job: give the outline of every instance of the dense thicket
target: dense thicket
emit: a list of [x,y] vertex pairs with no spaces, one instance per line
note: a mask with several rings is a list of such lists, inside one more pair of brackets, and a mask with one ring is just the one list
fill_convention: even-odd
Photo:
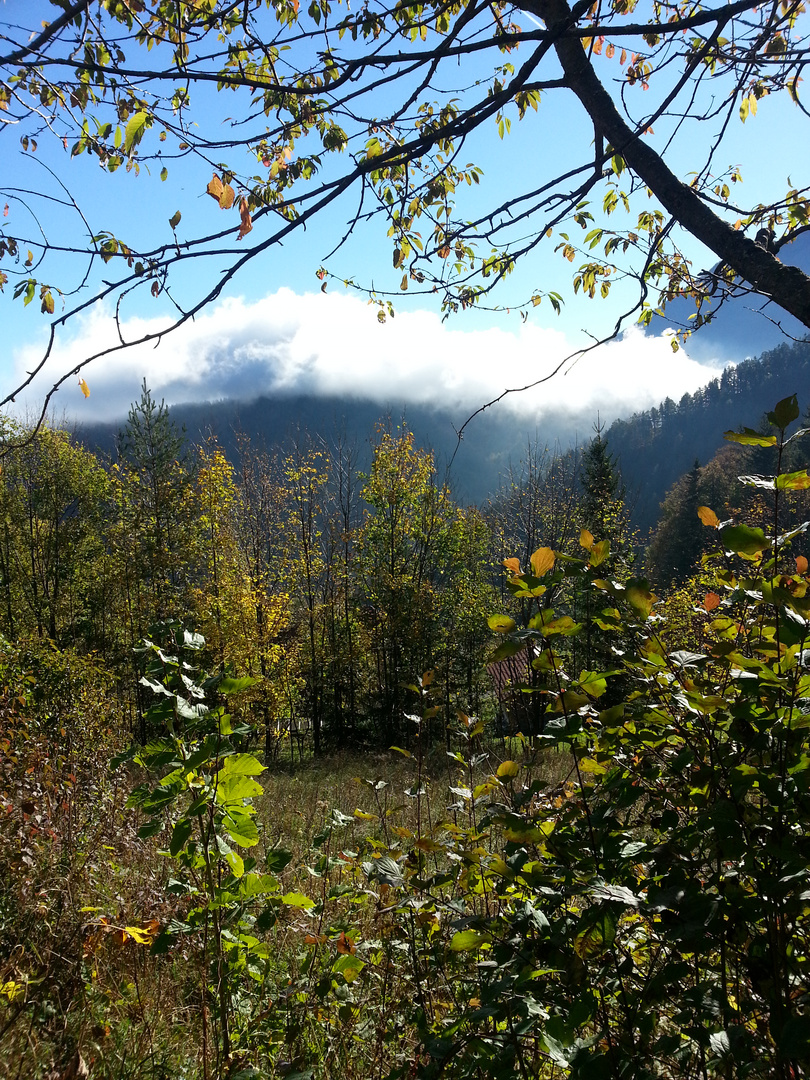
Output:
[[[680,588],[656,596],[638,572],[612,453],[600,433],[579,462],[528,453],[486,515],[458,507],[407,430],[378,429],[369,471],[357,473],[352,447],[294,446],[273,461],[245,439],[237,468],[213,442],[185,454],[177,431],[147,391],[131,412],[120,459],[107,467],[47,429],[10,457],[4,480],[5,639],[0,649],[0,1050],[11,1074],[43,1080],[168,1080],[327,1080],[546,1080],[562,1074],[577,1080],[796,1080],[808,1070],[810,678],[807,673],[810,595],[804,521],[796,520],[810,477],[794,458],[806,437],[795,396],[778,403],[765,430],[732,434],[730,461],[688,474],[670,500],[684,522],[698,497],[717,496],[694,512],[708,542],[676,548],[684,564],[706,549]],[[338,779],[271,760],[306,720],[315,750],[375,738],[377,752],[330,764]],[[732,515],[739,488],[722,485],[742,463],[749,471],[734,482],[755,497]],[[504,665],[514,674],[507,695],[493,693]],[[482,688],[484,653],[494,690]],[[149,639],[132,643],[147,618]]]

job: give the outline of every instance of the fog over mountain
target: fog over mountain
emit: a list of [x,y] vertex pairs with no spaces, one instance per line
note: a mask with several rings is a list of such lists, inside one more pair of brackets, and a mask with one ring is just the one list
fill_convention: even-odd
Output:
[[[92,394],[86,402],[73,380],[54,398],[54,409],[87,423],[124,417],[130,403],[138,397],[144,376],[155,395],[170,404],[235,399],[246,403],[261,395],[277,399],[306,396],[368,400],[385,410],[415,405],[445,410],[459,426],[471,412],[508,388],[522,387],[552,372],[581,342],[572,342],[559,330],[514,322],[514,329],[476,329],[477,316],[442,322],[438,315],[427,311],[402,312],[380,324],[374,307],[347,293],[299,295],[284,288],[252,304],[237,298],[218,303],[157,345],[136,347],[93,362],[84,373]],[[537,388],[507,397],[499,409],[531,425],[548,426],[550,438],[589,433],[598,411],[606,422],[698,388],[716,373],[714,364],[700,365],[684,349],[674,355],[667,331],[653,337],[632,326],[619,338],[588,353]],[[54,377],[113,342],[114,326],[105,309],[89,313],[74,338],[54,351],[47,373]],[[158,328],[158,322],[132,319],[122,327],[127,340]],[[31,370],[40,342],[34,341],[15,357],[18,371]]]
[[[233,447],[237,429],[278,444],[304,430],[326,438],[342,433],[367,443],[376,422],[388,416],[394,426],[404,419],[421,444],[435,448],[440,465],[455,456],[453,476],[459,497],[480,501],[496,487],[500,476],[523,456],[529,441],[565,450],[590,439],[597,418],[604,427],[702,390],[727,366],[791,340],[784,331],[804,336],[784,315],[777,325],[765,301],[742,296],[703,309],[717,311],[716,318],[673,353],[671,325],[687,324],[694,307],[677,300],[646,332],[633,325],[618,338],[564,364],[578,345],[559,330],[515,322],[514,327],[475,329],[476,315],[445,322],[429,311],[401,312],[381,324],[375,307],[346,292],[298,295],[284,288],[252,304],[238,297],[221,301],[156,346],[137,346],[94,362],[84,373],[92,392],[86,401],[73,381],[54,398],[54,413],[83,428],[88,442],[108,448],[145,380],[157,399],[164,398],[192,438],[213,430],[224,445]],[[55,378],[89,355],[113,344],[114,323],[101,307],[87,314],[77,334],[54,352],[47,373]],[[475,418],[459,445],[456,432],[472,413],[507,389],[523,387],[561,366],[557,374],[537,387],[513,394]],[[783,259],[810,267],[810,233],[781,252]],[[158,329],[158,320],[131,319],[121,327],[126,339]],[[35,340],[14,358],[18,372],[30,369],[41,343]],[[698,449],[682,438],[670,464],[680,472],[683,454],[692,461]],[[648,495],[644,518],[652,521],[659,496],[657,485]],[[634,460],[623,465],[632,475],[641,462]]]

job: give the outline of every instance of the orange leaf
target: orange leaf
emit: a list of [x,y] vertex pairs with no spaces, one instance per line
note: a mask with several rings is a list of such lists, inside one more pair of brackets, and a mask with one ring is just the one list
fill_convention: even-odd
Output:
[[540,577],[553,568],[555,561],[555,556],[553,550],[547,547],[543,547],[536,550],[531,557],[531,564],[533,573],[535,577]]
[[713,510],[705,506],[699,506],[697,510],[698,516],[703,524],[708,527],[717,527],[719,524],[719,519]]
[[209,195],[219,202],[223,191],[223,186],[222,182],[216,174],[215,174],[207,186],[206,191]]
[[508,558],[503,560],[503,566],[515,576],[519,576],[521,572],[520,569],[520,561],[516,558]]
[[223,187],[218,201],[221,209],[228,209],[234,204],[235,198],[235,193],[230,184],[225,184]]
[[336,941],[337,952],[340,954],[352,954],[355,952],[355,948],[351,940],[346,936],[345,932],[341,932]]
[[798,574],[806,574],[808,570],[808,561],[806,557],[802,556],[797,556],[795,560]]
[[620,56],[620,65],[624,67],[627,57],[627,53],[625,49],[622,49]]
[[9,205],[5,203],[3,214],[4,217],[7,217],[9,213]]
[[710,592],[706,594],[704,601],[705,611],[710,612],[716,609],[719,605],[721,601],[720,597],[716,593]]
[[593,53],[597,55],[601,55],[604,39],[603,35],[594,40],[593,45]]
[[241,223],[237,239],[240,240],[251,231],[253,226],[248,204],[247,199],[243,196],[240,200],[239,208],[241,220]]
[[613,44],[608,44],[605,50],[606,57],[610,59],[614,56],[615,52],[615,48]]

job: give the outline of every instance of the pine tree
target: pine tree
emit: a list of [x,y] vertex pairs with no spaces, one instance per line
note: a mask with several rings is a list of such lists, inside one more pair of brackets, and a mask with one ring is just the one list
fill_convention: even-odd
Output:
[[184,614],[183,587],[186,581],[188,554],[186,540],[193,525],[184,505],[191,490],[192,478],[186,455],[186,435],[171,419],[165,401],[156,402],[144,379],[140,401],[132,405],[125,425],[118,437],[118,473],[121,481],[120,494],[123,553],[125,557],[130,614],[135,636],[140,636],[153,621]]

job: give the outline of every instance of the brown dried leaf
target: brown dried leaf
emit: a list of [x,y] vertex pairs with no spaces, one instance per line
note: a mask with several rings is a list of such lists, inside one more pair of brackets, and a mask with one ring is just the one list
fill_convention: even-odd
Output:
[[243,196],[240,200],[239,209],[241,219],[241,223],[237,239],[240,240],[251,231],[253,227],[247,199]]

